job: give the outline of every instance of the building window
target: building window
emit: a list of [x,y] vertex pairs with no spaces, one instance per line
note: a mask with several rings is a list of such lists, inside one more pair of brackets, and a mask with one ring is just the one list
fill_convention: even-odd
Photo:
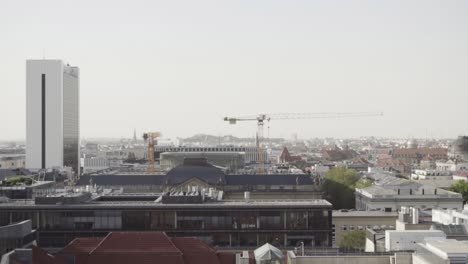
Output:
[[347,231],[348,230],[348,226],[347,225],[343,225],[341,228],[342,231]]

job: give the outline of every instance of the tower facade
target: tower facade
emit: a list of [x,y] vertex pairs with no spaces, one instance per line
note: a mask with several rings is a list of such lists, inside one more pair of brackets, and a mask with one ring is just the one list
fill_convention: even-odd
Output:
[[66,65],[60,60],[27,60],[26,92],[27,96],[27,104],[26,167],[32,169],[60,167],[71,167],[78,176],[80,172],[80,167],[79,142],[80,138],[79,113],[79,68]]

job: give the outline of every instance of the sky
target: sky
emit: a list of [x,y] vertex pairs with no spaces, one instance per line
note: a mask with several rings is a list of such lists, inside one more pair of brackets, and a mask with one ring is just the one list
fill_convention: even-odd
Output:
[[255,121],[229,125],[221,119],[225,116],[232,116],[292,112],[301,113],[382,111],[385,116],[339,119],[271,120],[264,134],[271,137],[289,137],[295,133],[301,138],[328,137],[359,137],[363,136],[453,138],[468,132],[468,0],[393,0],[383,1],[345,0],[231,1],[79,0],[0,0],[0,140],[24,139],[26,134],[26,59],[60,59],[80,68],[80,121],[82,137],[132,137],[134,128],[140,134],[145,131],[160,131],[165,137],[185,137],[200,133],[254,137],[256,130]]

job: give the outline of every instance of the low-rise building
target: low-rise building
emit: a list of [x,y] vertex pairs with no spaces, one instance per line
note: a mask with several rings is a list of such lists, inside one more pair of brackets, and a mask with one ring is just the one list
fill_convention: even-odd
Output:
[[418,180],[452,180],[452,175],[450,171],[442,171],[426,169],[420,169],[418,170],[414,170],[414,171],[411,175],[411,179]]
[[68,263],[81,264],[94,264],[109,263],[116,264],[139,263],[173,263],[182,264],[199,263],[222,264],[236,264],[236,258],[235,253],[224,252],[220,252],[204,243],[200,240],[193,237],[170,237],[163,232],[145,231],[147,232],[112,232],[105,236],[101,237],[80,237],[73,240],[64,248],[54,254],[52,254],[38,247],[34,246],[29,250],[29,254],[16,250],[4,257],[4,263],[23,263],[46,264],[64,264]]
[[360,264],[364,263],[381,264],[412,264],[412,257],[411,253],[407,252],[381,252],[377,254],[349,253],[338,253],[332,254],[325,252],[317,252],[309,253],[303,256],[292,251],[288,251],[287,254],[288,264]]
[[376,167],[381,168],[384,170],[382,171],[394,172],[404,174],[409,174],[411,171],[411,164],[407,162],[400,160],[391,158],[387,158],[385,159],[381,159],[377,162]]
[[33,197],[33,193],[38,190],[52,188],[56,183],[52,181],[34,181],[28,177],[19,177],[24,178],[30,180],[29,184],[25,183],[19,184],[15,184],[11,185],[6,182],[0,183],[0,195],[12,199],[30,199]]
[[464,210],[456,210],[450,209],[446,210],[436,209],[432,210],[432,221],[438,223],[445,225],[464,225],[466,230],[468,230],[468,205],[465,205]]
[[14,169],[25,168],[25,157],[22,155],[10,155],[12,156],[8,156],[0,157],[0,169]]
[[426,157],[430,156],[432,158],[436,160],[447,159],[448,149],[446,148],[401,148],[399,149],[394,149],[392,155],[393,158],[407,161],[411,163],[419,165],[421,160]]
[[428,238],[423,241],[417,244],[415,252],[413,254],[413,259],[412,257],[413,264],[459,264],[468,263],[468,241],[459,241],[451,239],[435,238]]
[[258,147],[252,146],[203,146],[205,147],[199,146],[155,146],[155,158],[159,158],[161,153],[168,152],[197,152],[206,153],[215,152],[213,153],[220,152],[233,152],[237,153],[241,152],[245,154],[245,158],[244,159],[246,164],[256,163],[260,160],[264,161],[268,160],[268,156],[266,151],[259,151]]
[[195,236],[213,246],[228,247],[255,247],[268,243],[279,246],[293,247],[303,243],[309,247],[330,247],[332,243],[332,206],[329,202],[319,199],[293,199],[259,200],[247,197],[241,200],[222,200],[222,192],[190,190],[192,191],[175,191],[170,193],[156,194],[89,193],[85,192],[60,192],[53,194],[49,193],[43,196],[36,196],[34,200],[11,200],[0,204],[0,224],[6,224],[31,218],[33,227],[37,229],[39,247],[63,247],[76,237],[104,236],[111,231],[163,231],[172,236]]
[[83,173],[89,173],[107,169],[110,167],[110,162],[107,158],[99,157],[85,157],[84,160]]
[[268,198],[317,198],[321,197],[321,186],[308,175],[302,174],[227,174],[223,170],[208,163],[206,159],[185,159],[183,164],[172,169],[164,175],[136,174],[111,173],[93,174],[82,175],[77,184],[78,186],[95,185],[104,188],[112,188],[117,189],[122,188],[126,192],[161,192],[167,190],[187,190],[188,187],[195,186],[202,188],[216,188],[224,191],[225,197],[234,199],[243,198],[244,192],[249,191],[253,198],[263,199]]
[[394,211],[399,210],[402,206],[415,207],[423,210],[438,209],[436,208],[447,209],[453,209],[460,210],[463,206],[463,198],[460,194],[437,188],[408,181],[403,181],[397,185],[374,185],[363,189],[357,188],[355,194],[357,210],[371,210]]
[[453,180],[456,181],[462,180],[464,181],[468,181],[468,171],[458,171],[453,173]]
[[31,246],[36,239],[36,230],[32,229],[32,224],[31,220],[25,220],[20,222],[14,223],[8,225],[0,226],[0,256],[15,249],[19,248],[23,248]]
[[210,164],[221,167],[228,168],[230,171],[235,172],[240,169],[244,168],[245,164],[245,153],[241,152],[165,152],[160,154],[160,164],[162,170],[167,171],[183,164],[185,159],[202,158],[206,159]]
[[348,233],[355,230],[366,230],[366,228],[394,228],[395,222],[399,216],[397,212],[369,211],[358,211],[338,210],[333,212],[332,222],[333,234],[333,245],[338,246],[343,236]]
[[431,238],[435,237],[440,238],[446,238],[445,233],[439,230],[385,230],[385,247],[386,251],[401,251],[416,250],[417,244],[423,242],[427,238]]
[[468,162],[464,161],[456,160],[439,160],[441,161],[436,161],[436,170],[441,171],[452,171],[452,172],[464,170],[468,170]]

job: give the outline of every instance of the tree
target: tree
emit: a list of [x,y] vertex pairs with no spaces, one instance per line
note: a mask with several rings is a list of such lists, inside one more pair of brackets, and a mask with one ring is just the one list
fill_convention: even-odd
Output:
[[454,192],[462,194],[463,198],[463,202],[466,203],[468,200],[468,182],[467,182],[463,180],[459,180],[459,181],[451,186],[450,186],[449,190]]
[[342,238],[339,243],[339,246],[342,248],[352,249],[363,250],[365,247],[365,243],[366,235],[365,231],[361,230],[355,230],[345,234]]
[[370,179],[361,179],[357,181],[355,185],[355,188],[357,188],[361,189],[369,187],[373,185],[373,181]]
[[326,199],[332,203],[334,209],[339,209],[354,208],[355,206],[354,188],[356,183],[359,179],[357,172],[353,170],[342,168],[335,168],[325,173],[325,181],[323,187]]

